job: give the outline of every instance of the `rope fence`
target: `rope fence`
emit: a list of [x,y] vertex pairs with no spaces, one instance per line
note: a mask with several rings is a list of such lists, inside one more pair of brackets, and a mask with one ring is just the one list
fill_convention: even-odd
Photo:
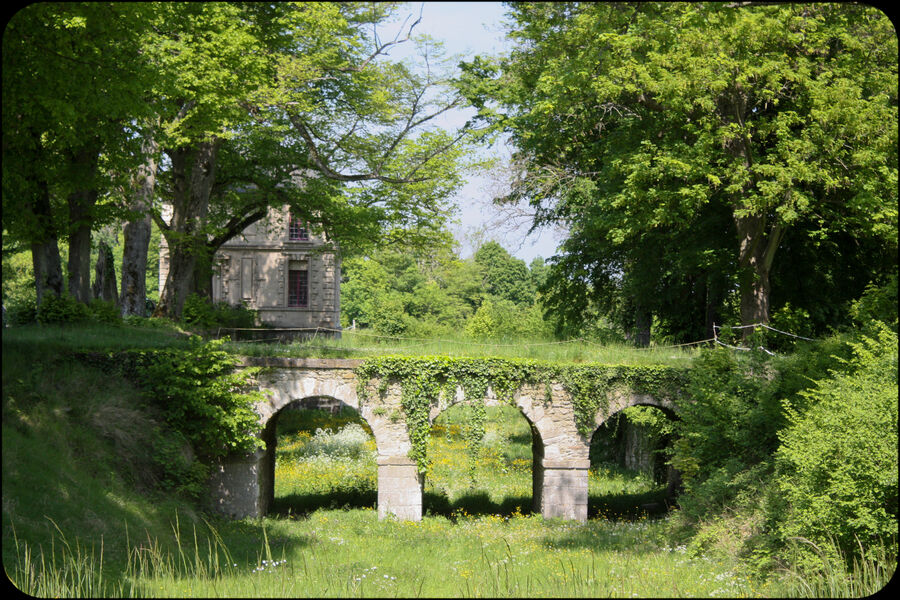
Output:
[[[312,332],[311,341],[314,341],[319,334],[338,333],[371,338],[401,342],[421,342],[417,344],[408,344],[401,347],[383,348],[387,350],[407,350],[432,344],[444,343],[457,345],[501,348],[520,347],[527,348],[581,343],[601,347],[607,346],[602,343],[579,337],[560,341],[524,343],[489,343],[464,340],[452,340],[440,338],[428,338],[378,334],[348,329],[341,329],[324,327],[306,328],[229,328],[219,327],[215,336],[220,338],[223,332],[254,331],[271,333]],[[818,341],[818,340],[783,331],[762,323],[749,325],[735,326],[720,326],[713,323],[713,337],[686,343],[631,348],[635,350],[661,350],[697,346],[710,343],[740,351],[750,351],[750,348],[728,344],[719,339],[719,332],[723,329],[736,330],[760,327],[784,335],[808,341]],[[247,340],[242,340],[241,343],[261,343],[284,340],[281,336]],[[364,352],[365,348],[342,347],[341,349]],[[776,354],[759,345],[759,349],[773,356]],[[321,349],[328,349],[325,345]]]

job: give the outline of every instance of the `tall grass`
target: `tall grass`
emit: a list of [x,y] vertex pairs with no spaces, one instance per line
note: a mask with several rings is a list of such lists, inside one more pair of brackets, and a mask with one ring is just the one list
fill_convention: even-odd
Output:
[[75,350],[88,351],[98,350],[113,351],[131,348],[158,348],[188,346],[190,334],[168,321],[159,319],[146,319],[143,326],[129,325],[113,326],[87,323],[60,325],[47,325],[35,324],[5,328],[3,332],[3,344],[18,347],[40,347],[46,356],[50,353]]
[[[98,385],[112,378],[60,361],[38,343],[49,334],[61,336],[60,345],[101,348],[113,342],[114,331],[82,339],[71,329],[44,329],[42,335],[22,329],[3,339],[3,480],[4,568],[13,585],[26,594],[41,597],[244,597],[268,596],[375,597],[564,596],[568,597],[863,596],[878,592],[891,577],[897,561],[892,545],[871,549],[847,566],[826,560],[817,572],[792,571],[762,584],[741,574],[741,563],[696,552],[672,540],[666,519],[647,519],[639,506],[660,489],[646,476],[605,465],[592,467],[589,477],[592,516],[585,524],[545,519],[529,512],[531,495],[531,433],[525,418],[509,407],[488,407],[487,432],[479,452],[474,482],[468,476],[468,457],[460,430],[465,419],[448,410],[437,420],[429,446],[433,469],[426,480],[426,514],[420,522],[379,521],[375,507],[376,474],[371,442],[363,439],[349,417],[306,410],[279,423],[292,438],[279,437],[276,483],[277,503],[293,508],[263,519],[232,521],[199,518],[194,508],[171,497],[136,491],[123,458],[134,452],[123,441],[133,419],[128,412],[112,425],[106,414],[93,418],[95,406],[127,407],[134,391],[120,383]],[[121,346],[156,342],[128,333]],[[290,473],[296,464],[315,464],[315,471]]]
[[[686,367],[699,351],[695,346],[655,346],[641,348],[620,344],[602,344],[584,339],[557,341],[546,339],[504,339],[487,342],[476,341],[461,335],[436,339],[377,335],[366,331],[343,330],[339,339],[325,333],[287,344],[272,343],[276,338],[247,342],[229,342],[225,348],[238,355],[337,358],[358,358],[388,354],[396,354],[412,356],[437,355],[468,357],[526,358],[556,362],[591,362],[607,364],[662,365]],[[40,345],[45,351],[79,350],[86,351],[113,351],[131,348],[155,348],[187,346],[190,334],[171,322],[163,319],[144,319],[141,326],[124,324],[116,327],[96,324],[43,325],[35,324],[4,329],[4,342],[20,346]]]
[[418,523],[379,521],[373,510],[318,510],[305,519],[265,520],[255,550],[241,557],[230,551],[212,524],[202,536],[195,527],[187,537],[173,524],[177,545],[171,550],[152,538],[130,547],[128,564],[121,573],[103,562],[103,551],[68,542],[60,530],[53,549],[46,554],[15,538],[19,562],[6,572],[19,591],[39,597],[286,597],[291,595],[330,597],[478,597],[529,597],[533,596],[600,597],[865,597],[881,591],[890,579],[890,557],[865,559],[844,570],[836,564],[823,565],[827,572],[814,576],[796,576],[761,584],[739,574],[731,564],[689,554],[684,548],[665,545],[663,522],[593,520],[585,524],[545,521],[537,516],[461,516],[455,521],[431,516]]
[[820,559],[818,565],[812,569],[799,570],[795,568],[787,568],[783,570],[784,596],[791,597],[859,598],[872,595],[884,588],[895,574],[897,565],[896,541],[866,549],[859,543],[859,554],[849,557],[833,539],[825,549],[808,540],[799,538],[793,541],[795,545],[804,545],[812,549]]
[[53,523],[56,533],[51,539],[50,549],[46,554],[42,547],[35,548],[24,541],[20,541],[13,525],[13,537],[16,560],[12,570],[7,570],[7,575],[15,587],[26,594],[38,597],[98,597],[103,596],[124,597],[126,588],[126,581],[118,578],[112,581],[104,581],[104,545],[101,537],[99,552],[93,544],[89,547],[76,540],[72,545],[54,521]]

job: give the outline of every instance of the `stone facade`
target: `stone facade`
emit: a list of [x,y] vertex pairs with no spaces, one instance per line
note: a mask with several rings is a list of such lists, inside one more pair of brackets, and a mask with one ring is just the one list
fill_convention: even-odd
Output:
[[[238,518],[265,515],[273,499],[274,490],[275,418],[279,412],[296,401],[316,397],[331,397],[356,410],[372,430],[377,447],[378,511],[380,519],[391,515],[402,520],[421,521],[424,479],[408,455],[412,445],[402,414],[400,385],[392,382],[383,394],[378,394],[376,381],[367,382],[369,399],[361,405],[357,392],[357,380],[354,370],[363,361],[330,359],[244,358],[245,366],[266,366],[257,383],[268,399],[256,406],[267,448],[247,457],[236,457],[219,465],[212,479],[213,506],[221,513]],[[531,424],[533,449],[533,510],[545,517],[585,521],[588,513],[588,476],[590,439],[577,431],[573,404],[561,384],[553,384],[548,398],[545,386],[523,385],[513,396],[514,403]],[[598,413],[594,418],[598,426],[615,413],[629,406],[650,404],[671,412],[674,408],[669,400],[620,391],[610,397],[608,413]],[[430,418],[432,422],[444,409],[465,399],[460,387],[453,398],[443,398],[441,404],[432,408]],[[489,387],[486,400],[489,404],[497,400]]]
[[[314,234],[300,224],[295,223],[293,232],[288,207],[270,208],[267,217],[247,227],[242,234],[224,244],[215,255],[215,266],[212,284],[213,302],[223,301],[233,305],[243,303],[258,312],[260,323],[279,328],[311,328],[340,329],[340,288],[341,272],[339,258],[332,252],[324,251],[325,237]],[[161,242],[159,275],[160,289],[164,287],[168,271],[168,248],[164,237]],[[163,216],[168,221],[165,210]],[[297,277],[290,272],[297,272]]]

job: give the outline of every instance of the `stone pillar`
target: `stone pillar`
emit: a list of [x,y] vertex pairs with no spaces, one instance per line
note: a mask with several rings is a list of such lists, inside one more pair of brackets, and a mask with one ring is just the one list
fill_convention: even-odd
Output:
[[271,476],[267,473],[270,461],[267,451],[262,449],[248,455],[221,459],[213,467],[210,479],[210,497],[213,510],[223,515],[238,519],[264,516],[269,508],[269,497],[266,484]]
[[563,459],[544,459],[542,463],[543,471],[542,475],[543,481],[541,496],[541,513],[544,518],[561,518],[585,522],[587,518],[588,494],[588,478],[589,460]]
[[392,513],[398,520],[421,521],[423,510],[423,477],[419,472],[415,462],[404,456],[379,456],[377,460],[378,470],[378,498],[377,503],[379,520]]

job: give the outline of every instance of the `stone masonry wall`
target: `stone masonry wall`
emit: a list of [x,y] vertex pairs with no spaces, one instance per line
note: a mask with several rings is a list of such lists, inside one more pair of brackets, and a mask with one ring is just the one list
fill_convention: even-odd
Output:
[[[274,486],[274,416],[294,401],[315,397],[328,397],[357,410],[370,427],[376,441],[378,478],[378,512],[380,519],[391,515],[402,520],[421,521],[424,478],[408,455],[412,446],[403,415],[400,384],[392,382],[381,395],[376,382],[368,382],[367,401],[361,405],[357,392],[358,382],[354,370],[363,361],[328,359],[246,358],[244,365],[267,367],[257,379],[267,398],[256,406],[267,448],[249,456],[237,457],[219,463],[211,480],[212,504],[220,513],[239,518],[264,515],[272,502]],[[572,402],[561,384],[552,384],[548,400],[545,385],[522,385],[512,399],[530,423],[533,434],[533,509],[547,518],[554,517],[582,521],[587,519],[588,491],[589,439],[578,432]],[[608,412],[595,417],[598,426],[617,411],[635,404],[648,404],[670,409],[672,404],[646,396],[617,392],[610,399]],[[432,422],[444,409],[465,399],[459,387],[454,397],[442,399],[441,405],[433,407],[430,416]],[[496,396],[489,387],[485,402],[496,403]]]

